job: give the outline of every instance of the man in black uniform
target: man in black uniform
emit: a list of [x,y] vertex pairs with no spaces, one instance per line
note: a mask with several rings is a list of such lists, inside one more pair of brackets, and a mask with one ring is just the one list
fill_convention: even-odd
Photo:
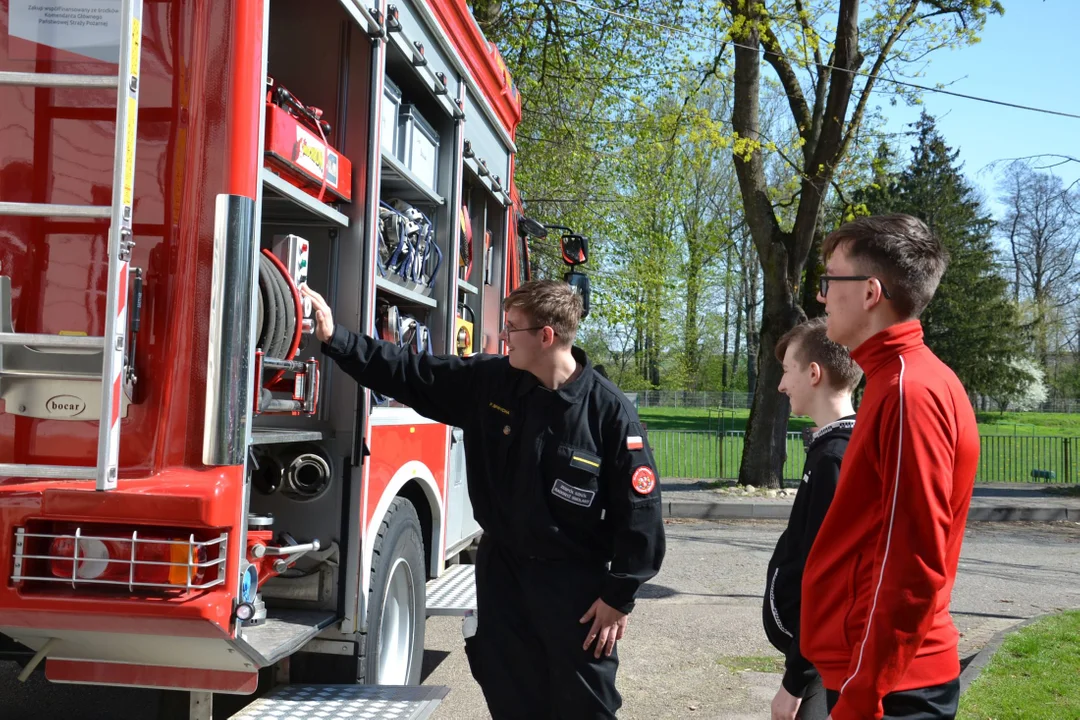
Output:
[[595,372],[584,352],[572,346],[582,310],[581,299],[567,283],[535,280],[518,288],[504,301],[507,356],[481,355],[471,357],[419,355],[334,325],[330,309],[319,293],[303,288],[316,310],[316,332],[326,354],[361,384],[411,407],[424,416],[463,429],[470,498],[476,519],[484,531],[476,560],[477,630],[466,642],[466,654],[494,719],[557,718],[567,720],[613,718],[622,701],[614,683],[618,664],[616,641],[622,638],[640,586],[658,573],[665,551],[658,475],[635,409],[615,386]]
[[764,626],[770,642],[787,656],[782,684],[772,703],[772,720],[824,720],[828,715],[825,693],[820,676],[800,652],[799,633],[802,575],[808,553],[832,501],[839,476],[841,461],[856,421],[851,395],[862,375],[845,348],[827,339],[825,318],[817,318],[798,325],[779,339],[775,354],[783,366],[784,373],[778,389],[789,397],[792,415],[810,415],[818,429],[810,437],[801,484],[796,494],[787,528],[779,539],[768,567],[767,585],[763,605]]

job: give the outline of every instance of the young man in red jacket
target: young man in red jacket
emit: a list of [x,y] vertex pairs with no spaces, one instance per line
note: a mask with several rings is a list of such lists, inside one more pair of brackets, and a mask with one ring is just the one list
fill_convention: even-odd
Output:
[[803,653],[822,675],[832,720],[899,718],[926,720],[955,717],[959,694],[958,633],[948,613],[980,451],[974,411],[957,376],[925,346],[919,316],[931,300],[948,262],[947,252],[922,221],[904,214],[863,218],[846,224],[826,238],[822,253],[827,262],[818,300],[826,306],[829,339],[847,347],[868,380],[844,460],[835,497],[807,560],[803,580],[801,620]]

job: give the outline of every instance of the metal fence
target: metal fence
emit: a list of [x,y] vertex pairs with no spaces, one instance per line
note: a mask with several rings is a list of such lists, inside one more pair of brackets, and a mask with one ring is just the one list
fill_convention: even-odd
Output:
[[655,408],[659,407],[716,409],[717,408],[748,410],[751,406],[752,394],[743,392],[692,391],[652,390],[626,394],[633,400],[636,398],[637,407],[642,408]]
[[[981,436],[981,449],[976,482],[1080,483],[1080,438],[1049,436]],[[649,440],[661,477],[668,478],[717,480],[738,478],[745,441],[744,432],[654,430],[649,432]],[[787,433],[783,480],[793,482],[800,480],[805,455],[803,439],[801,433]]]
[[[733,479],[738,477],[745,441],[743,432],[729,432],[653,430],[648,433],[650,445],[661,476],[667,478],[708,479]],[[798,433],[788,433],[786,441],[786,459],[783,475],[784,481],[796,481],[800,479],[805,456],[802,435]]]
[[[651,390],[625,393],[638,408],[686,408],[747,410],[751,407],[752,395],[744,392],[697,391]],[[1034,407],[1029,408],[1005,407],[1007,411],[1024,411],[1048,413],[1080,413],[1080,399],[1059,398],[1047,400]],[[996,401],[977,395],[970,398],[976,410],[988,412],[998,412],[1002,409]]]
[[1018,482],[1073,483],[1080,482],[1080,464],[1076,455],[1080,449],[1080,438],[1049,436],[986,436],[981,437],[981,450],[976,480],[986,482]]

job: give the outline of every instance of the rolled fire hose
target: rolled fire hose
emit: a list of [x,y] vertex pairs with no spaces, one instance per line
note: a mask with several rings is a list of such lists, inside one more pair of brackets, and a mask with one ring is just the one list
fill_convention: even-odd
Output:
[[257,346],[269,357],[289,360],[293,359],[299,346],[302,332],[300,321],[300,302],[298,289],[280,261],[265,250],[260,256],[259,273],[259,288],[257,318]]

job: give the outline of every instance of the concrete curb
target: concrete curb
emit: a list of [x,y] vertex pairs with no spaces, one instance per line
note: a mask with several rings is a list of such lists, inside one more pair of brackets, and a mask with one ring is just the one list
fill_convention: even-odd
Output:
[[1008,636],[1041,619],[1058,613],[1047,613],[1026,620],[1004,629],[992,637],[990,641],[968,664],[962,672],[959,679],[961,694],[965,693],[972,683],[982,672]]
[[[664,517],[683,519],[787,519],[791,511],[791,503],[724,502],[675,500],[663,503]],[[998,506],[994,507],[971,507],[967,520],[979,522],[1044,522],[1067,521],[1080,522],[1080,509],[1060,507],[1025,507]]]
[[790,516],[791,504],[783,503],[706,502],[690,501],[673,501],[664,503],[664,517],[687,519],[786,519]]
[[1080,521],[1080,509],[1061,507],[1016,507],[1001,506],[997,507],[974,507],[970,509],[968,519],[972,521],[1018,521],[1041,522],[1064,521]]

